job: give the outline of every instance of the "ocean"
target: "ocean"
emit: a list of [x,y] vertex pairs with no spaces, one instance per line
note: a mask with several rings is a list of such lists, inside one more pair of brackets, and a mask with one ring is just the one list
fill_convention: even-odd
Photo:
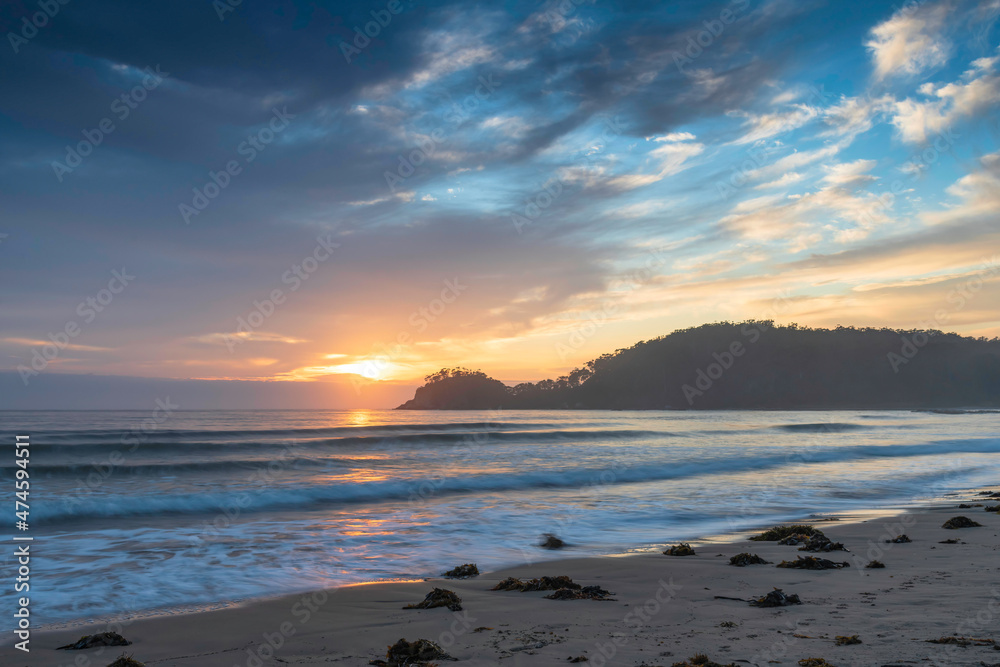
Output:
[[[12,535],[32,536],[30,593],[34,626],[211,609],[251,599],[352,583],[436,576],[456,565],[474,561],[482,570],[565,557],[638,552],[681,540],[736,531],[813,514],[914,506],[959,490],[1000,483],[1000,413],[943,414],[900,411],[777,412],[489,411],[170,411],[0,412],[0,435],[11,446],[17,434],[30,436],[29,530],[14,529],[15,447],[0,459],[0,485],[9,515],[0,568],[4,588],[18,575]],[[551,552],[537,547],[543,533],[555,533],[572,546]],[[0,596],[5,629],[11,628],[15,595]]]

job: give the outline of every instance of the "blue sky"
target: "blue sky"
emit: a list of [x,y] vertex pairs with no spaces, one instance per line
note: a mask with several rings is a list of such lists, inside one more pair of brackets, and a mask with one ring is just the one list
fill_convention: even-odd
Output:
[[[450,364],[478,367],[508,382],[554,377],[604,352],[701,322],[765,317],[814,326],[926,327],[990,336],[999,334],[996,258],[1000,207],[998,2],[736,2],[366,3],[68,3],[34,32],[23,22],[41,10],[32,2],[6,2],[0,16],[6,43],[0,49],[0,278],[3,282],[0,370],[18,372],[71,322],[80,329],[36,374],[86,373],[183,379],[322,381],[357,387],[358,374],[394,387]],[[136,276],[89,320],[78,308],[123,270]],[[67,147],[86,153],[75,166]]]

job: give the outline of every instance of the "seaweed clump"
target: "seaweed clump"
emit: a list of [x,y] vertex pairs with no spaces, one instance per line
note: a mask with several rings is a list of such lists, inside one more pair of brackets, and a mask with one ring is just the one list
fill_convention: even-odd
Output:
[[741,567],[758,564],[770,564],[770,562],[765,560],[758,555],[745,552],[732,557],[731,558],[729,564],[734,566]]
[[953,529],[973,527],[980,527],[983,525],[964,516],[957,516],[950,519],[941,526],[946,529]]
[[824,535],[814,535],[807,540],[804,545],[799,548],[799,551],[818,552],[845,551],[850,551],[841,543],[832,541]]
[[799,596],[795,594],[785,594],[780,588],[775,588],[765,595],[755,599],[750,600],[749,605],[757,607],[780,607],[798,604],[802,604]]
[[473,564],[464,564],[456,567],[442,574],[442,576],[447,578],[460,579],[470,578],[478,576],[480,572],[476,564],[472,563]]
[[885,539],[885,543],[892,543],[899,544],[906,543],[910,543],[913,541],[905,534],[900,534],[894,538],[886,540]]
[[735,663],[730,663],[723,665],[711,660],[704,654],[697,654],[686,661],[673,663],[672,667],[736,667]]
[[388,648],[385,660],[372,660],[368,664],[383,667],[431,667],[430,660],[457,660],[445,652],[435,643],[425,639],[421,639],[411,642],[401,638],[397,643]]
[[111,646],[127,646],[132,644],[120,634],[113,632],[105,632],[96,634],[83,636],[74,643],[59,647],[55,650],[82,650],[96,647]]
[[988,505],[984,507],[984,511],[989,512],[1000,512],[1000,505],[997,505],[991,506]]
[[928,643],[956,645],[963,647],[974,646],[996,646],[995,640],[991,639],[982,639],[951,636],[947,636],[936,639],[926,640]]
[[505,579],[492,588],[493,591],[518,591],[522,592],[545,591],[553,591],[564,589],[581,590],[582,586],[572,581],[570,577],[563,575],[561,576],[551,577],[545,576],[525,581],[512,577]]
[[791,537],[802,537],[801,541],[804,542],[810,537],[817,535],[823,535],[822,531],[811,526],[805,525],[793,525],[789,526],[776,526],[755,536],[748,538],[752,541],[779,541]]
[[941,541],[937,542],[943,544],[957,544],[961,542],[957,539],[951,538]]
[[686,556],[695,555],[695,551],[688,543],[681,543],[681,544],[670,547],[663,552],[664,555],[675,556]]
[[144,663],[142,663],[134,659],[132,655],[127,655],[124,653],[106,667],[145,667]]
[[861,639],[856,635],[849,636],[835,636],[835,645],[841,646],[844,645],[852,645],[859,644],[863,643]]
[[455,611],[460,611],[463,609],[461,605],[461,599],[455,592],[445,589],[435,588],[425,596],[424,600],[419,603],[407,605],[402,609],[429,609],[442,607],[446,607],[450,610]]
[[561,600],[568,600],[587,599],[603,601],[609,601],[615,599],[608,596],[615,594],[598,586],[587,586],[578,589],[562,588],[545,597],[546,599]]
[[864,567],[867,569],[883,569],[886,567],[884,563],[878,560],[872,560]]
[[835,667],[830,663],[828,663],[825,659],[817,658],[805,658],[798,661],[799,667]]
[[851,566],[848,562],[836,562],[826,559],[810,556],[806,557],[800,556],[794,561],[783,561],[776,566],[780,568],[817,570],[838,569]]
[[545,538],[539,545],[540,547],[553,550],[562,548],[568,545],[561,539],[551,533],[547,533],[542,536]]

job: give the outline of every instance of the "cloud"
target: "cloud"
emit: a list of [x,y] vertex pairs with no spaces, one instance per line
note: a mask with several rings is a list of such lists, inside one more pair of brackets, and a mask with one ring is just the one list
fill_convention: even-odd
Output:
[[987,112],[995,112],[996,106],[1000,101],[1000,77],[994,72],[998,58],[984,58],[974,61],[972,69],[965,72],[959,81],[936,87],[932,83],[923,88],[927,96],[938,99],[916,101],[909,98],[895,102],[892,121],[904,141],[911,143],[923,143],[936,134],[942,133],[963,120],[981,115]]
[[875,181],[876,177],[866,173],[876,166],[877,162],[873,160],[860,159],[849,163],[843,163],[823,166],[827,173],[823,178],[823,182],[840,187],[851,187]]
[[943,35],[943,26],[948,10],[947,5],[940,4],[922,8],[917,5],[908,5],[897,11],[892,17],[871,30],[871,38],[864,44],[871,52],[875,67],[875,74],[878,79],[904,75],[916,75],[928,69],[945,65],[951,45]]

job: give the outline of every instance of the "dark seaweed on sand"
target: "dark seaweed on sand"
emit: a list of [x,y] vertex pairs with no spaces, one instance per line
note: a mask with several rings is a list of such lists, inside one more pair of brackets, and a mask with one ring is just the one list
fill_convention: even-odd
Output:
[[681,543],[681,544],[670,547],[663,552],[664,555],[675,556],[684,556],[695,555],[695,551],[688,543]]
[[960,543],[960,540],[952,538],[947,539],[942,541],[937,542],[943,544],[956,544]]
[[704,654],[697,654],[684,662],[679,662],[673,663],[672,667],[736,667],[735,663],[730,663],[723,665],[711,660]]
[[457,660],[444,652],[436,643],[424,639],[420,639],[410,642],[401,638],[397,643],[389,647],[386,656],[386,660],[372,660],[368,664],[383,667],[430,667],[430,660]]
[[911,543],[912,541],[907,535],[902,534],[892,539],[886,540],[885,539],[885,543],[894,543],[898,544],[907,543]]
[[957,645],[962,647],[973,646],[997,646],[995,640],[991,639],[985,639],[951,636],[941,637],[941,638],[926,640],[928,643],[939,644]]
[[845,551],[850,551],[841,543],[832,541],[824,535],[816,535],[809,538],[804,545],[799,548],[799,551],[818,552]]
[[835,645],[841,646],[842,645],[850,645],[861,644],[862,640],[856,635],[849,636],[835,636]]
[[142,663],[134,659],[132,655],[128,655],[124,653],[106,667],[145,667],[144,663]]
[[770,564],[770,562],[765,560],[758,555],[745,552],[732,557],[731,558],[729,564],[734,566],[741,567],[758,564]]
[[849,562],[836,562],[826,559],[811,556],[805,557],[800,556],[794,561],[783,561],[776,566],[780,568],[816,570],[837,569],[850,567]]
[[763,596],[749,601],[750,606],[763,607],[779,607],[798,604],[802,604],[799,596],[795,594],[786,594],[780,589],[776,588]]
[[980,527],[983,525],[964,516],[957,516],[950,519],[941,526],[946,529],[955,529],[973,527]]
[[542,576],[544,577],[523,581],[517,578],[510,577],[500,582],[490,590],[497,591],[518,591],[522,592],[543,591],[553,591],[561,589],[566,589],[581,590],[582,586],[572,581],[570,577],[564,575],[554,577]]
[[876,560],[872,560],[864,567],[867,569],[883,569],[886,567],[885,564],[880,561]]
[[798,665],[801,667],[835,667],[830,663],[828,663],[825,659],[817,658],[806,658],[798,660]]
[[462,579],[475,577],[479,575],[480,573],[476,564],[471,563],[458,566],[442,574],[442,576],[447,578]]
[[996,505],[992,506],[987,505],[986,507],[985,505],[984,511],[989,512],[1000,512],[1000,505]]
[[816,535],[823,535],[822,531],[811,526],[805,525],[793,525],[789,526],[776,526],[758,535],[748,538],[752,541],[778,541],[793,536],[804,536],[807,538]]
[[119,634],[114,632],[104,632],[96,634],[83,636],[74,643],[59,647],[55,650],[82,650],[96,647],[111,646],[128,646],[132,643]]
[[564,588],[557,590],[550,595],[544,596],[546,599],[561,600],[571,600],[586,599],[604,601],[610,601],[615,599],[608,596],[615,594],[598,586],[587,586],[580,589],[574,589]]
[[424,600],[419,603],[407,605],[402,609],[429,609],[442,607],[446,607],[450,610],[455,611],[461,611],[462,609],[460,597],[452,591],[445,589],[435,588],[426,595]]

